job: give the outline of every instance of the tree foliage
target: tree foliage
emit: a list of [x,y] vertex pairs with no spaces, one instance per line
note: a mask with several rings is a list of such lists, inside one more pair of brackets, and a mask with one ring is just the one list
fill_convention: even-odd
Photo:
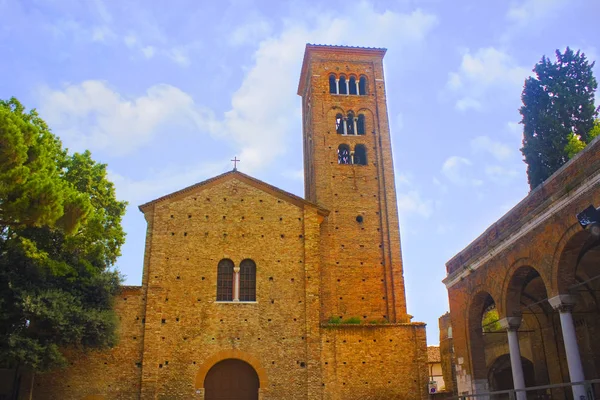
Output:
[[525,158],[529,182],[531,189],[536,187],[570,159],[569,152],[573,150],[574,142],[567,148],[572,133],[586,145],[590,140],[590,132],[594,126],[594,121],[598,114],[598,110],[594,104],[594,94],[598,84],[592,73],[594,62],[589,63],[585,55],[579,51],[573,52],[568,46],[564,53],[556,50],[556,63],[544,56],[534,67],[535,76],[527,79],[521,96],[523,105],[520,109],[524,131],[523,146],[521,150]]
[[113,185],[106,177],[106,166],[93,161],[89,152],[69,155],[35,111],[25,112],[25,108],[14,98],[8,101],[0,101],[0,364],[7,366],[21,365],[36,370],[45,370],[65,363],[60,348],[71,346],[84,348],[112,346],[116,340],[116,319],[112,306],[112,298],[117,293],[121,279],[119,273],[113,268],[125,236],[120,223],[127,203],[117,201]]

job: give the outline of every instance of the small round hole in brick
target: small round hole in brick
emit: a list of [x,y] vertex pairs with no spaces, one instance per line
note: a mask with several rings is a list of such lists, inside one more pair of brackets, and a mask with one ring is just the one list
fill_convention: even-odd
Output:
[[358,223],[362,223],[363,221],[364,220],[362,215],[358,215],[356,218],[356,220]]

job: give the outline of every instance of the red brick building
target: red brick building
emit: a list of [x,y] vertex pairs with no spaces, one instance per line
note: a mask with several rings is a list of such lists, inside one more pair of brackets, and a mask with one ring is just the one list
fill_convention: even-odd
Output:
[[[447,276],[444,281],[449,293],[452,337],[455,353],[458,394],[473,393],[596,379],[600,377],[600,291],[600,243],[597,237],[581,227],[575,216],[590,205],[600,206],[600,141],[596,140],[554,174],[446,264]],[[571,389],[550,391],[552,398],[569,398]],[[580,386],[573,389],[578,399],[586,390]],[[529,395],[550,395],[546,392]]]
[[141,205],[148,224],[142,287],[124,287],[116,306],[121,320],[120,345],[104,353],[69,353],[71,365],[67,370],[34,377],[34,399],[340,399],[427,399],[427,355],[424,323],[413,323],[407,314],[383,70],[384,49],[307,45],[297,93],[302,97],[305,185],[305,200],[235,170]]

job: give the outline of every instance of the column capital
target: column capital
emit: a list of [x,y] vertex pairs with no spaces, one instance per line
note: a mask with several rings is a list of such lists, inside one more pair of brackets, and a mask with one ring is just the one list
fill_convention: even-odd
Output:
[[522,319],[519,315],[519,317],[514,316],[512,317],[508,317],[501,319],[498,321],[501,327],[509,331],[517,331],[520,326]]
[[238,266],[234,266],[234,273],[236,273],[236,274],[240,272],[240,267]]
[[566,294],[561,294],[554,297],[548,299],[548,303],[551,305],[554,310],[561,312],[571,312],[576,302],[576,300],[574,296]]

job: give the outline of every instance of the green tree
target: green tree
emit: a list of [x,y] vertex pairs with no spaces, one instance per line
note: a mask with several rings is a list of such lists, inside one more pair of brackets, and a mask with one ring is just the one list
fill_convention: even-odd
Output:
[[69,155],[35,111],[25,112],[24,107],[15,99],[0,102],[0,365],[11,367],[19,366],[38,371],[47,370],[64,364],[65,360],[60,350],[67,347],[86,348],[102,348],[115,345],[117,321],[112,305],[112,299],[119,289],[121,278],[114,266],[125,236],[120,223],[127,203],[117,201],[113,185],[106,177],[106,166],[93,161],[89,152]]
[[571,133],[575,134],[584,143],[589,143],[589,135],[599,111],[594,104],[594,93],[598,84],[592,73],[594,62],[589,63],[585,55],[579,51],[574,52],[568,46],[564,53],[556,50],[556,63],[544,56],[535,66],[533,70],[536,76],[527,78],[521,97],[523,104],[520,110],[524,132],[522,152],[525,158],[530,189],[535,188],[569,160],[567,147]]

